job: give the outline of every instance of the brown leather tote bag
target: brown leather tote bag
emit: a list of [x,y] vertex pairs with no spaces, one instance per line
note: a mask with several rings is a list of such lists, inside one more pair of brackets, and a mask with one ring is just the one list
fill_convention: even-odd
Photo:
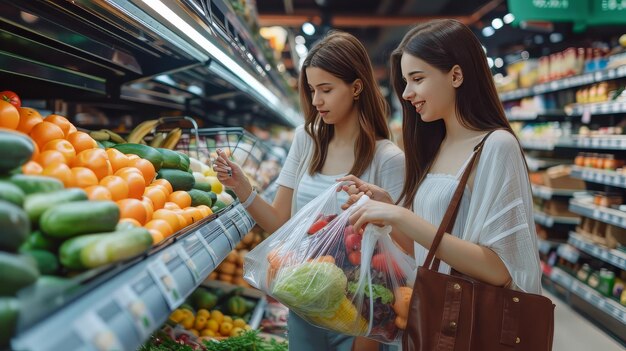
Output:
[[475,147],[473,156],[465,170],[432,244],[423,266],[419,266],[411,299],[407,326],[402,339],[403,351],[498,351],[503,350],[548,351],[552,349],[554,318],[554,305],[549,298],[539,295],[517,291],[480,282],[453,271],[451,275],[438,273],[439,259],[433,259],[444,234],[451,231],[465,186],[476,161],[489,134]]

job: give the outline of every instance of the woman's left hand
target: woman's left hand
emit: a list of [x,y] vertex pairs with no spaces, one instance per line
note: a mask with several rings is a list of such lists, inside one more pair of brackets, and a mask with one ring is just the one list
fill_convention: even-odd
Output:
[[360,232],[360,230],[368,224],[372,224],[382,226],[389,225],[393,226],[398,218],[398,214],[405,208],[391,204],[372,200],[366,202],[351,215],[349,219],[350,222],[353,226],[356,233]]

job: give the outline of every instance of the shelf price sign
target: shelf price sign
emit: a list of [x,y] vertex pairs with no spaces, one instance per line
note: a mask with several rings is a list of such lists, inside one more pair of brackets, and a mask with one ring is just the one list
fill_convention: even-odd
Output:
[[132,287],[135,284],[131,284],[121,287],[115,294],[114,299],[122,310],[129,311],[137,331],[142,339],[147,339],[150,335],[155,325],[153,318],[149,310],[144,303],[139,297]]
[[94,310],[92,310],[76,320],[73,326],[76,332],[86,345],[92,345],[97,351],[119,351],[123,350],[119,341],[116,336]]
[[185,265],[189,270],[193,277],[195,283],[198,283],[201,279],[199,272],[197,267],[187,252],[181,244],[176,247],[176,251],[181,259],[185,264]]
[[184,302],[184,298],[179,289],[176,281],[171,273],[163,261],[161,257],[156,257],[148,266],[148,271],[164,297],[168,305],[172,310],[179,306]]
[[216,218],[215,222],[222,230],[226,236],[229,242],[231,250],[235,248],[236,244],[235,241],[230,232],[223,223],[220,218]]
[[199,241],[204,247],[207,251],[211,258],[214,264],[218,264],[218,259],[216,254],[215,252],[210,246],[200,231],[198,231],[197,233],[196,231],[196,236]]

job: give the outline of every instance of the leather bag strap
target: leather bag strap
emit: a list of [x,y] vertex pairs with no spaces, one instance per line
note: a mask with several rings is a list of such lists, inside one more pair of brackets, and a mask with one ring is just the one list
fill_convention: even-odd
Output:
[[480,143],[475,146],[472,157],[466,167],[464,171],[450,203],[429,250],[427,257],[423,265],[426,268],[434,271],[438,271],[440,260],[435,258],[436,252],[446,232],[451,232],[453,228],[456,217],[458,213],[458,208],[468,180],[476,162],[480,155],[487,138],[495,131],[491,131],[482,139]]

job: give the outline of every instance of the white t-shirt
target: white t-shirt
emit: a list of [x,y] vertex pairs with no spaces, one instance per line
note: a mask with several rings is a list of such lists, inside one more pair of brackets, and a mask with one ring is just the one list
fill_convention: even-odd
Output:
[[[531,189],[519,144],[511,134],[505,131],[497,131],[490,135],[485,144],[476,168],[473,188],[466,187],[454,227],[451,234],[471,242],[490,248],[502,259],[512,277],[515,288],[532,293],[541,293],[541,275],[533,213]],[[462,170],[456,176],[441,174],[429,174],[420,186],[414,200],[414,212],[433,225],[439,226],[458,184]],[[415,256],[418,266],[423,264],[427,254],[427,249],[415,243]],[[440,272],[449,273],[450,267],[442,261]]]

